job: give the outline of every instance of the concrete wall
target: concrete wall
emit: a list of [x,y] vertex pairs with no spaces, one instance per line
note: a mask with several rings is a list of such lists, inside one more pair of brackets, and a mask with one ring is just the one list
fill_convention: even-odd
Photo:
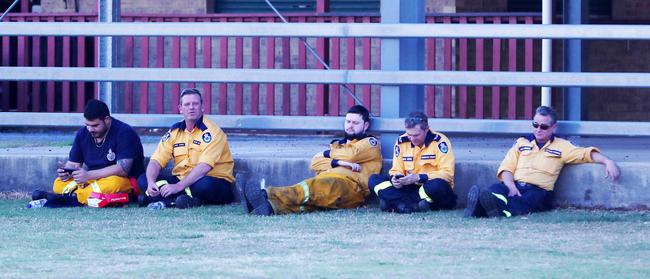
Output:
[[[586,208],[629,209],[644,209],[650,207],[650,174],[647,163],[619,162],[622,173],[621,180],[615,183],[609,181],[604,178],[604,171],[602,166],[597,164],[591,164],[572,166],[567,166],[562,173],[556,185],[556,204],[562,206],[582,207]],[[26,155],[28,156],[0,156],[0,166],[5,174],[0,177],[0,192],[30,192],[37,189],[50,190],[55,174],[57,160],[64,160],[64,157],[50,156]],[[314,175],[308,170],[310,158],[244,158],[236,160],[235,173],[239,183],[245,183],[250,179],[256,181],[263,176],[267,181],[267,185],[274,186],[286,186],[300,181]],[[476,160],[478,161],[458,161],[456,165],[455,186],[455,191],[458,196],[458,207],[463,208],[466,204],[466,197],[467,191],[471,185],[489,185],[496,182],[495,174],[499,161]],[[390,166],[390,161],[384,160],[384,173]],[[370,202],[375,202],[372,197]]]

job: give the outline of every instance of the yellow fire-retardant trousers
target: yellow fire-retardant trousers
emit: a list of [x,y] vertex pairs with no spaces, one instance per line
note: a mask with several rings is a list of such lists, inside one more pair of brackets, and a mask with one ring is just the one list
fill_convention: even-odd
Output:
[[362,187],[352,180],[342,175],[334,173],[322,173],[314,177],[300,182],[292,186],[280,187],[267,187],[268,200],[273,208],[275,214],[281,214],[305,212],[309,212],[320,209],[330,209],[355,208],[359,206],[364,202],[367,191],[363,191]]
[[116,193],[120,192],[127,193],[132,189],[130,179],[118,176],[109,176],[109,177],[88,181],[86,187],[82,188],[73,180],[63,181],[59,178],[56,178],[53,185],[53,192],[59,194],[68,194],[74,191],[79,202],[85,205],[87,204],[87,200],[92,192],[105,193]]

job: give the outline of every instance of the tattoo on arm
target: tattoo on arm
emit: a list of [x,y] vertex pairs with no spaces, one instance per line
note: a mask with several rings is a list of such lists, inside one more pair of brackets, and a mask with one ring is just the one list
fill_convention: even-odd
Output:
[[118,163],[127,176],[130,172],[134,160],[132,159],[121,159],[116,163]]

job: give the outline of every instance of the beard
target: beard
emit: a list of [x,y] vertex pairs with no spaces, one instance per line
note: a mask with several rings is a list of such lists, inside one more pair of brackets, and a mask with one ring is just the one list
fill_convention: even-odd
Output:
[[347,132],[345,138],[348,140],[359,140],[365,138],[365,133],[361,132],[362,133],[348,134]]

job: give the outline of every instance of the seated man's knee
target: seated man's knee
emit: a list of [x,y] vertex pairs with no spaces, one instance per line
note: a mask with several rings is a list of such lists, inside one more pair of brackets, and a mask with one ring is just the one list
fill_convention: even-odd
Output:
[[437,178],[439,179],[433,179],[428,181],[423,185],[425,189],[428,193],[436,194],[440,195],[441,194],[447,194],[452,191],[450,183],[445,180],[441,179]]
[[503,183],[499,182],[500,183],[495,183],[481,190],[485,190],[485,191],[494,193],[503,194],[505,193],[507,195],[509,190],[508,189]]
[[368,184],[371,191],[377,185],[381,183],[390,179],[390,177],[386,175],[378,174],[374,174],[369,177],[369,179]]
[[137,179],[137,185],[140,192],[140,193],[144,193],[147,189],[148,188],[148,184],[146,176],[146,174],[142,173]]

